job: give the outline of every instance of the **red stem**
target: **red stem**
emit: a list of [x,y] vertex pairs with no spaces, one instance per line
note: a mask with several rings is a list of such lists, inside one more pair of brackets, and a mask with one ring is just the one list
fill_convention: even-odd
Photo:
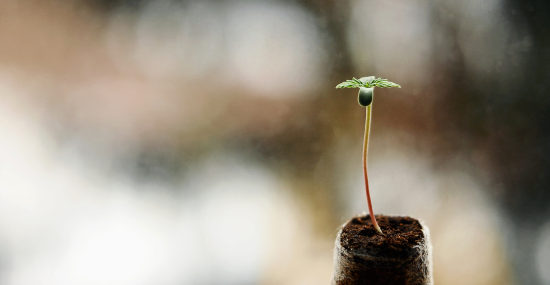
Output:
[[363,170],[365,183],[367,202],[371,220],[373,225],[378,232],[382,235],[382,232],[375,218],[370,195],[368,178],[367,169],[367,156],[369,139],[371,120],[371,113],[372,103],[366,107],[365,130],[363,145]]

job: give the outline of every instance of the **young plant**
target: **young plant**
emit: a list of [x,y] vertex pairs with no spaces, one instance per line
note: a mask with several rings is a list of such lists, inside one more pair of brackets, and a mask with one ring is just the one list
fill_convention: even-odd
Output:
[[363,145],[363,154],[362,159],[366,193],[368,207],[372,223],[376,230],[381,234],[383,234],[375,218],[370,196],[367,168],[367,158],[371,121],[371,117],[374,87],[390,88],[395,87],[401,88],[400,85],[382,78],[376,78],[372,75],[367,77],[363,77],[359,79],[354,78],[350,80],[347,80],[337,85],[336,88],[359,88],[358,97],[358,101],[361,106],[366,107],[365,129]]

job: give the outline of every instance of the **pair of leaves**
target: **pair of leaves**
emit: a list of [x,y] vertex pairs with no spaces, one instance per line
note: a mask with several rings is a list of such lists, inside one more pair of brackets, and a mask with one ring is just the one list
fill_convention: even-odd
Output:
[[357,88],[364,87],[368,88],[375,87],[389,88],[396,87],[401,88],[400,85],[383,78],[365,77],[358,79],[354,77],[350,80],[347,80],[337,85],[336,88]]

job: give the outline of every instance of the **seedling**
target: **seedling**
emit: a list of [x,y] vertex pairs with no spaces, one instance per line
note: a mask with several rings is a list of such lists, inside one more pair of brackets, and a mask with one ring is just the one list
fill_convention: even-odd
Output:
[[382,78],[376,78],[372,75],[367,77],[363,77],[359,79],[354,78],[350,80],[347,80],[337,85],[336,88],[359,88],[358,97],[358,101],[360,105],[366,107],[365,127],[362,159],[366,193],[368,207],[372,223],[376,230],[381,234],[383,234],[375,218],[370,196],[367,168],[367,159],[369,139],[371,123],[371,117],[374,87],[390,88],[395,87],[401,88],[400,85]]

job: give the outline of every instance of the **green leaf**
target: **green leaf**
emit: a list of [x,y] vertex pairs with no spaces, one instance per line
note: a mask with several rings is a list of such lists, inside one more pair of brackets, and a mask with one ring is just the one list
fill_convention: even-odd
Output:
[[347,80],[337,85],[336,88],[356,88],[365,87],[364,85],[365,83],[358,79],[354,78],[350,79],[352,80]]
[[337,85],[336,88],[357,88],[364,87],[369,88],[373,87],[390,88],[394,87],[401,88],[400,84],[395,83],[383,78],[365,77],[358,79],[354,77],[350,80],[347,80]]

